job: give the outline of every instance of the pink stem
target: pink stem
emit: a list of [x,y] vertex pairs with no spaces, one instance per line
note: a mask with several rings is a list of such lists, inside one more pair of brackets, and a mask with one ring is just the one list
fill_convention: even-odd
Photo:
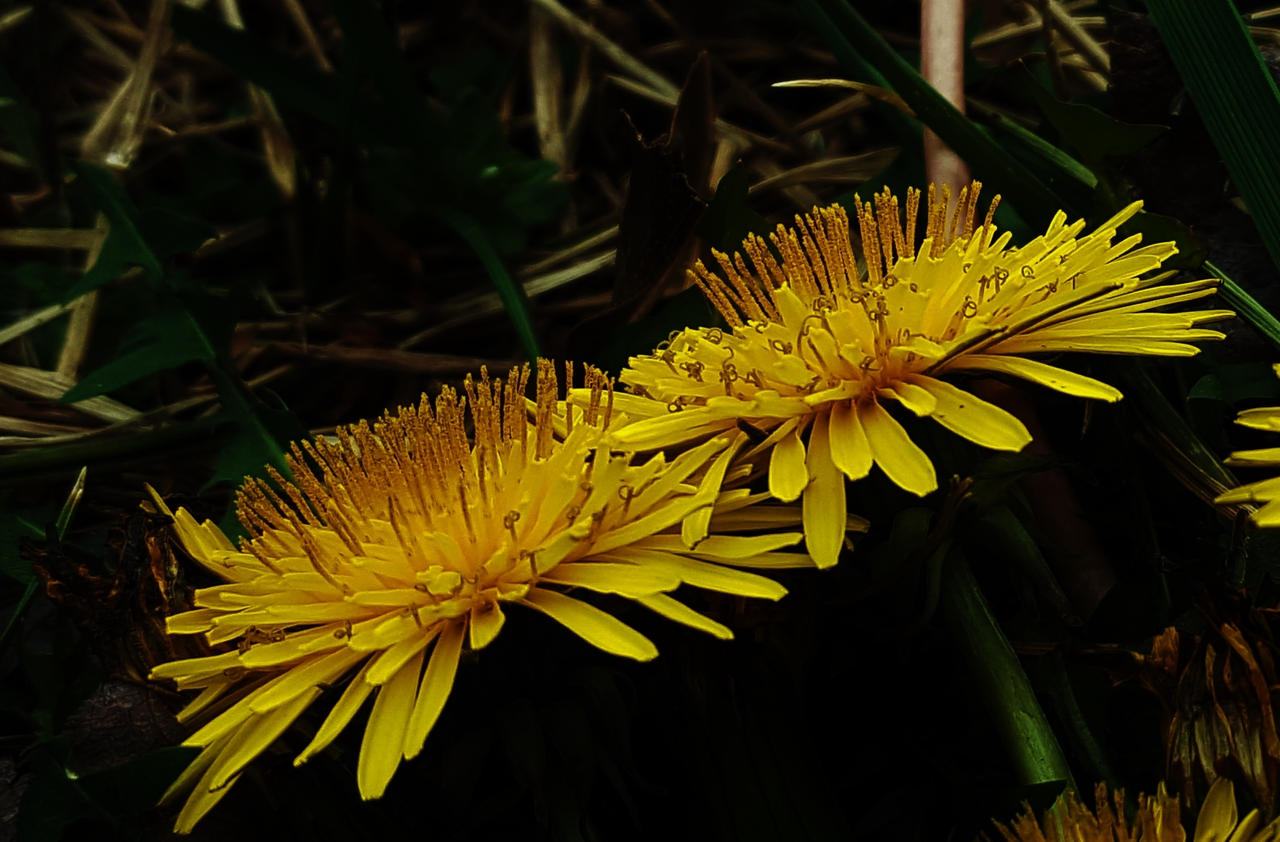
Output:
[[[960,0],[923,0],[921,26],[922,76],[960,111],[964,112],[964,13],[965,3]],[[939,186],[950,185],[953,197],[961,187],[968,184],[970,176],[966,163],[927,128],[924,133],[924,153],[928,180]]]

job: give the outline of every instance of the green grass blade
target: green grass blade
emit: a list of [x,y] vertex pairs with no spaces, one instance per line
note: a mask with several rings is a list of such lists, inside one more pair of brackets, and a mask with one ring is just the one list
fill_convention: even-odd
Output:
[[1164,44],[1231,175],[1234,185],[1244,200],[1273,261],[1280,267],[1280,162],[1275,153],[1275,143],[1280,134],[1280,92],[1231,0],[1148,0],[1147,7]]
[[524,351],[531,363],[535,363],[541,353],[535,330],[529,315],[523,289],[509,274],[489,238],[479,224],[468,215],[448,209],[436,208],[437,215],[464,240],[480,260],[495,287],[503,306],[512,322]]
[[1220,280],[1219,295],[1243,319],[1274,345],[1280,349],[1280,321],[1266,308],[1216,266],[1208,261],[1202,265],[1209,273]]
[[1125,400],[1133,402],[1141,416],[1149,425],[1149,432],[1165,441],[1165,446],[1161,449],[1158,442],[1152,443],[1167,454],[1174,455],[1181,462],[1181,474],[1188,479],[1194,479],[1198,492],[1207,499],[1237,484],[1233,476],[1223,465],[1220,457],[1204,444],[1156,384],[1148,372],[1144,361],[1132,360],[1116,366]]
[[[818,10],[834,24],[832,28],[819,30],[838,56],[853,52],[872,65],[913,110],[919,119],[969,164],[979,178],[992,182],[992,186],[1014,204],[1027,222],[1035,226],[1047,223],[1063,205],[1062,199],[1044,185],[1034,173],[1013,158],[986,133],[959,111],[920,76],[918,72],[893,49],[867,21],[844,0],[801,0],[799,7],[813,19]],[[845,68],[852,73],[859,73],[859,66]]]

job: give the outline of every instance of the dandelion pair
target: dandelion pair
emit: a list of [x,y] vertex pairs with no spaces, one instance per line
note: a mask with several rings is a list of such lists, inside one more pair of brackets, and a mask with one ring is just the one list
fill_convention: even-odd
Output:
[[[976,226],[977,183],[954,202],[931,191],[923,243],[914,242],[919,191],[907,194],[905,221],[888,191],[857,207],[862,259],[855,254],[847,216],[839,207],[815,211],[766,241],[748,237],[742,255],[717,255],[723,278],[698,265],[692,274],[729,325],[682,330],[653,354],[634,358],[620,377],[632,392],[616,394],[602,373],[588,369],[586,386],[560,394],[550,363],[539,363],[535,401],[526,400],[526,369],[503,380],[467,380],[465,401],[447,388],[439,400],[340,431],[337,440],[294,445],[290,478],[246,482],[237,509],[249,536],[237,549],[214,527],[181,510],[174,516],[180,538],[196,559],[228,582],[196,592],[196,609],[169,618],[169,630],[236,647],[222,653],[160,665],[152,675],[201,692],[180,715],[185,721],[217,712],[185,742],[202,750],[169,793],[190,793],[176,826],[186,832],[220,799],[242,771],[331,686],[343,688],[297,764],[325,749],[373,696],[356,768],[362,797],[381,796],[401,761],[420,752],[450,693],[462,651],[482,649],[499,634],[510,605],[543,613],[606,652],[643,660],[657,653],[642,633],[579,597],[588,592],[618,594],[670,620],[728,639],[732,631],[670,595],[685,585],[739,596],[778,599],[784,588],[750,570],[833,565],[857,519],[846,514],[845,479],[862,479],[876,466],[907,491],[925,495],[938,485],[932,464],[894,415],[904,408],[985,447],[1017,451],[1031,439],[1019,419],[949,382],[954,373],[1008,374],[1082,397],[1117,400],[1121,393],[1104,383],[1022,355],[1068,352],[1193,355],[1191,341],[1222,336],[1198,325],[1231,314],[1218,310],[1158,314],[1154,309],[1211,295],[1212,281],[1165,284],[1167,276],[1139,279],[1175,251],[1171,243],[1140,247],[1137,235],[1115,243],[1117,228],[1138,211],[1135,204],[1087,235],[1059,214],[1045,234],[1017,250],[995,232],[991,212]],[[767,493],[749,487],[756,474],[767,474]],[[791,549],[804,537],[807,554]]]

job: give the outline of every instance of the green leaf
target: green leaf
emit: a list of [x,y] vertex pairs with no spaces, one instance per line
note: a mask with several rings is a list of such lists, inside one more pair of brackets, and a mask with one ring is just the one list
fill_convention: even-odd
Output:
[[1146,421],[1151,435],[1164,441],[1169,451],[1185,461],[1185,466],[1198,474],[1202,485],[1224,489],[1236,486],[1235,480],[1223,465],[1221,458],[1205,445],[1156,385],[1142,360],[1126,360],[1114,366],[1122,381],[1122,388],[1126,401],[1137,407]]
[[444,222],[468,244],[484,266],[513,325],[526,355],[532,364],[541,355],[538,340],[528,310],[523,288],[511,277],[496,250],[482,228],[470,216],[451,209],[437,208],[438,212]]
[[1280,171],[1280,162],[1275,153],[1275,141],[1280,135],[1280,91],[1231,0],[1148,0],[1147,9],[1210,135],[1252,217],[1275,265],[1280,266]]
[[[214,473],[200,490],[204,491],[224,482],[237,486],[248,476],[261,476],[266,465],[272,464],[283,471],[282,463],[274,454],[282,452],[278,445],[307,438],[307,432],[294,415],[286,410],[261,406],[253,413],[254,423],[246,423],[246,419],[230,416],[235,422],[234,430],[219,449]],[[270,448],[265,444],[271,442]]]
[[73,402],[108,393],[157,372],[171,369],[191,361],[214,362],[215,354],[207,339],[186,310],[166,310],[138,322],[126,335],[115,358],[82,378],[78,383],[62,396],[63,402]]
[[1275,346],[1280,349],[1280,321],[1266,308],[1216,266],[1209,262],[1204,262],[1203,268],[1221,281],[1219,294],[1228,306],[1235,310],[1238,316],[1246,321]]
[[1057,192],[1061,192],[1060,181],[1064,175],[1080,184],[1074,189],[1082,194],[1085,201],[1098,182],[1096,175],[1086,166],[1053,144],[1004,115],[992,111],[985,116],[996,136],[1011,153],[1017,155],[1027,166],[1037,169],[1037,173]]
[[972,688],[987,709],[1020,784],[1039,784],[1052,782],[1057,786],[1074,786],[1070,768],[1016,654],[1002,631],[964,557],[957,549],[945,563],[940,613],[947,637],[967,666]]
[[1188,392],[1188,400],[1207,400],[1235,405],[1245,402],[1261,401],[1276,402],[1280,397],[1280,382],[1270,364],[1258,362],[1217,365],[1213,371],[1199,378]]
[[98,258],[78,282],[64,296],[64,301],[70,301],[120,276],[129,268],[140,267],[147,278],[154,283],[158,282],[162,274],[162,268],[156,256],[143,238],[136,225],[137,212],[123,188],[107,170],[82,162],[72,162],[71,167],[77,176],[77,183],[87,190],[91,198],[108,220],[109,229]]
[[1145,147],[1161,134],[1168,131],[1168,127],[1154,124],[1131,124],[1118,120],[1087,104],[1065,102],[1054,97],[1026,73],[1026,87],[1044,115],[1066,144],[1077,151],[1086,163],[1097,164],[1107,157],[1132,155]]

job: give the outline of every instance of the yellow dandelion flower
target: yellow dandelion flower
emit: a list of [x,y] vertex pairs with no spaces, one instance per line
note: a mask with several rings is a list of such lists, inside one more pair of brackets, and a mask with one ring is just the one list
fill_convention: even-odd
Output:
[[1160,785],[1155,796],[1139,796],[1137,810],[1131,823],[1126,820],[1124,791],[1117,791],[1109,796],[1106,785],[1099,783],[1095,791],[1096,808],[1092,810],[1081,804],[1074,792],[1068,792],[1059,798],[1052,809],[1046,812],[1039,823],[1030,808],[1007,825],[996,823],[996,828],[1006,842],[1184,842],[1185,834],[1180,818],[1179,799],[1167,794],[1164,785]]
[[1122,393],[1105,383],[1024,355],[1081,352],[1185,356],[1197,353],[1190,341],[1222,338],[1223,334],[1196,326],[1232,315],[1224,310],[1165,313],[1150,310],[1211,295],[1215,280],[1167,284],[1165,275],[1142,279],[1177,250],[1171,242],[1139,247],[1138,234],[1115,243],[1118,228],[1140,210],[1136,202],[1090,233],[1060,212],[1043,235],[1020,248],[1010,248],[1008,232],[997,236],[992,219],[998,196],[981,225],[975,224],[979,186],[976,182],[951,203],[948,191],[931,191],[923,244],[915,244],[920,191],[908,191],[904,225],[897,198],[886,189],[872,204],[855,200],[862,245],[861,265],[852,245],[848,218],[842,207],[816,208],[790,229],[779,226],[768,244],[755,234],[743,241],[743,254],[714,253],[722,274],[697,263],[690,274],[731,328],[692,328],[677,332],[653,354],[634,357],[619,378],[634,391],[624,405],[637,421],[614,434],[621,445],[654,450],[730,431],[759,440],[749,455],[771,450],[767,481],[774,496],[787,502],[803,496],[804,525],[810,551],[819,566],[834,564],[843,540],[844,480],[864,478],[875,465],[903,489],[923,496],[938,487],[933,465],[886,406],[897,403],[984,447],[1017,452],[1031,437],[1018,418],[943,379],[960,372],[996,373],[1030,380],[1071,395],[1115,402]]
[[[1109,799],[1105,784],[1099,784],[1095,794],[1097,809],[1091,810],[1081,804],[1073,793],[1067,792],[1037,824],[1034,813],[1029,809],[1007,826],[996,822],[996,827],[1006,842],[1184,842],[1186,835],[1180,820],[1180,803],[1178,797],[1168,795],[1162,782],[1155,796],[1140,796],[1133,822],[1126,821],[1123,791],[1118,791]],[[1256,809],[1239,820],[1232,783],[1221,778],[1209,791],[1197,817],[1192,842],[1277,842],[1280,838],[1280,819],[1262,827],[1262,818]]]
[[[179,716],[188,721],[218,702],[221,711],[184,742],[203,750],[165,796],[191,791],[175,827],[185,833],[220,799],[250,761],[268,747],[329,686],[348,681],[296,765],[326,748],[373,695],[357,766],[357,787],[365,799],[380,797],[402,760],[418,755],[450,692],[462,651],[487,646],[503,627],[505,606],[518,605],[545,614],[604,651],[644,661],[658,654],[646,636],[578,596],[585,592],[617,594],[680,623],[729,639],[731,630],[670,596],[682,584],[742,596],[779,599],[785,590],[771,579],[740,569],[812,566],[807,556],[781,550],[800,541],[800,515],[775,508],[763,517],[778,529],[765,535],[721,534],[757,523],[747,506],[761,496],[719,489],[734,450],[720,437],[668,458],[659,453],[644,460],[596,446],[614,418],[612,382],[590,370],[585,402],[559,401],[551,364],[541,361],[535,403],[524,398],[528,368],[513,370],[507,380],[467,379],[465,400],[446,388],[432,409],[425,396],[419,405],[338,431],[335,443],[324,439],[293,446],[289,463],[293,480],[247,481],[237,498],[238,514],[249,535],[237,549],[212,522],[199,523],[184,509],[173,515],[180,540],[196,560],[228,582],[196,591],[195,609],[167,619],[170,634],[203,634],[210,644],[236,644],[220,654],[165,663],[151,675],[200,692]],[[686,520],[696,520],[701,541],[691,548],[680,534]]]
[[[1252,519],[1261,527],[1271,527],[1280,526],[1280,476],[1242,485],[1219,496],[1214,502],[1221,504],[1257,504],[1261,507],[1252,513]],[[1226,461],[1228,465],[1243,467],[1280,467],[1280,447],[1274,447],[1233,452]],[[1280,432],[1280,407],[1261,407],[1242,411],[1235,420],[1238,425],[1255,429]],[[1280,377],[1280,363],[1273,367],[1276,374]]]

